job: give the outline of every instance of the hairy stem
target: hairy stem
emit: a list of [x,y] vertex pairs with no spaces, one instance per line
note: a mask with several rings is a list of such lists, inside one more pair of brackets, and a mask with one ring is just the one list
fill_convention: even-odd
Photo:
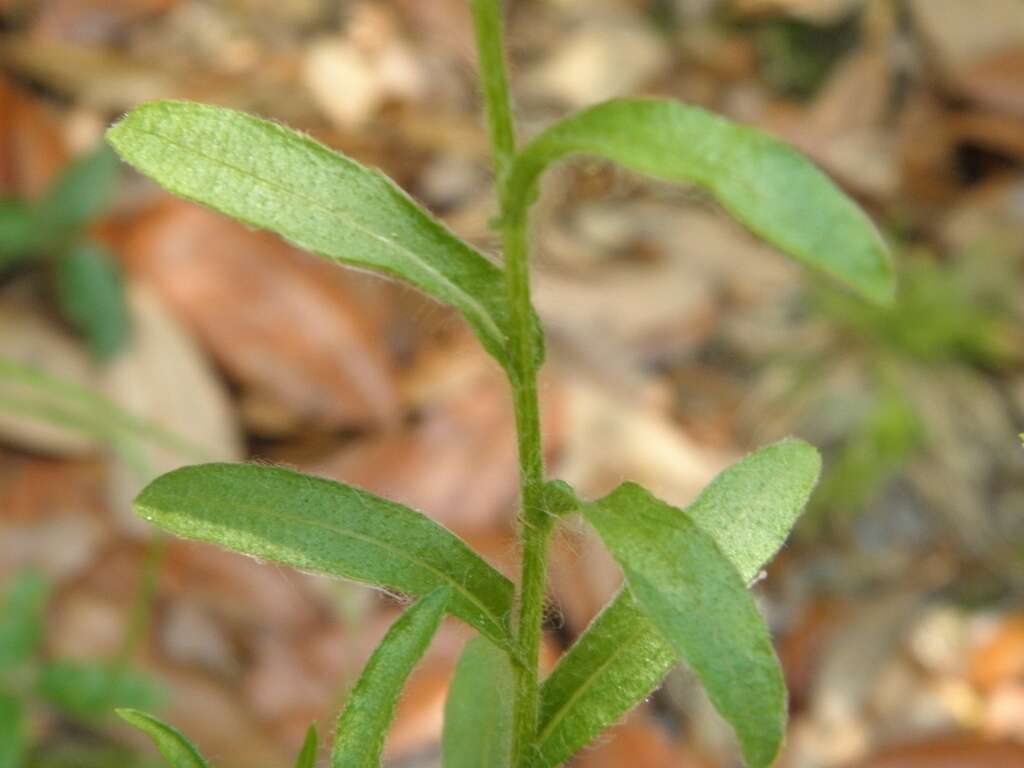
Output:
[[522,549],[522,571],[519,597],[518,640],[524,664],[516,665],[515,720],[513,754],[514,765],[526,768],[536,732],[538,708],[538,661],[545,593],[547,552],[551,529],[550,519],[543,511],[543,468],[536,374],[537,353],[534,326],[534,316],[530,295],[526,212],[524,206],[513,204],[506,184],[508,170],[516,155],[515,136],[504,58],[502,17],[499,0],[472,0],[482,91],[484,96],[500,203],[507,293],[512,322],[512,337],[508,341],[512,364],[509,371],[516,418],[521,491],[520,533]]

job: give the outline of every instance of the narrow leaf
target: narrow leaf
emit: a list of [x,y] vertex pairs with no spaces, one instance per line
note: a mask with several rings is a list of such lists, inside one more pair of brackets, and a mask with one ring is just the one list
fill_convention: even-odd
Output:
[[315,723],[311,724],[307,732],[295,764],[295,768],[315,768],[318,748],[318,737]]
[[0,672],[26,663],[36,651],[41,641],[43,614],[45,603],[49,593],[49,586],[44,578],[33,572],[27,571],[17,575],[8,587],[0,611]]
[[732,122],[697,107],[661,100],[615,100],[593,107],[557,123],[527,145],[515,163],[508,184],[510,194],[519,196],[521,206],[532,196],[536,180],[548,165],[570,154],[586,154],[606,158],[639,172],[670,181],[693,183],[709,191],[718,202],[753,233],[803,263],[831,274],[870,300],[887,303],[894,296],[895,278],[887,247],[865,213],[808,160],[787,145],[755,129]]
[[117,156],[106,144],[101,143],[96,149],[78,158],[66,168],[53,184],[39,204],[39,216],[49,239],[60,238],[72,234],[86,225],[109,205],[116,189],[119,167]]
[[441,587],[451,587],[450,610],[502,646],[510,644],[507,620],[512,608],[513,584],[485,562],[454,534],[418,512],[353,487],[275,467],[239,464],[210,464],[182,468],[158,478],[136,498],[135,509],[143,518],[179,536],[214,543],[233,550],[300,568],[318,571],[396,591],[421,596]]
[[93,355],[100,360],[108,360],[123,348],[129,336],[129,317],[121,277],[116,265],[108,252],[94,243],[82,242],[71,247],[58,261],[56,280],[58,305],[64,317],[85,339]]
[[767,630],[748,592],[744,580],[712,539],[683,512],[660,501],[639,486],[627,482],[606,497],[582,509],[623,569],[627,584],[641,609],[699,678],[717,710],[734,728],[748,764],[757,768],[770,765],[782,745],[785,717],[785,691],[782,673]]
[[251,225],[276,232],[297,246],[345,264],[366,268],[406,280],[434,298],[461,311],[490,353],[505,366],[508,362],[506,343],[510,329],[502,270],[449,231],[381,173],[369,169],[299,133],[240,112],[185,102],[157,101],[136,108],[108,132],[108,139],[124,159],[173,193],[208,206]]
[[121,664],[87,663],[68,661],[57,661],[47,665],[41,670],[37,685],[37,691],[42,698],[57,709],[77,719],[86,721],[105,717],[115,708],[152,708],[158,706],[163,698],[163,691],[155,681]]
[[128,723],[149,736],[160,753],[172,768],[209,768],[208,764],[191,742],[175,728],[146,713],[130,709],[118,709],[117,714]]
[[623,589],[596,618],[561,660],[542,686],[536,766],[546,767],[560,765],[622,717],[626,712],[651,693],[677,661],[677,655],[639,607],[628,589]]
[[513,728],[514,680],[510,657],[483,637],[476,637],[467,643],[459,659],[446,701],[442,744],[443,768],[507,768],[511,765]]
[[24,755],[26,747],[26,725],[23,706],[19,700],[12,696],[0,691],[0,768],[22,768]]
[[[650,694],[677,660],[676,652],[638,606],[629,589],[625,589],[598,615],[541,686],[540,749],[543,766],[557,765],[592,740]],[[712,538],[746,582],[751,581],[780,547],[808,501],[822,464],[815,448],[801,441],[789,439],[764,447],[721,472],[686,510],[686,514]]]
[[394,716],[398,698],[407,678],[427,648],[441,622],[451,593],[445,588],[431,593],[407,610],[391,627],[371,657],[352,691],[338,720],[336,737],[331,758],[331,768],[375,768],[379,766],[386,732]]
[[0,200],[0,270],[10,267],[30,256],[39,243],[39,224],[35,212],[31,206],[16,200]]

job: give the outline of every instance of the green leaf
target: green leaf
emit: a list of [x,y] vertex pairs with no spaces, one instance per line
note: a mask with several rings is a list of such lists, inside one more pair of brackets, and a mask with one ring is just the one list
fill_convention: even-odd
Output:
[[149,736],[160,753],[172,768],[209,768],[208,764],[191,742],[175,728],[144,712],[130,709],[118,709],[117,714],[128,723]]
[[93,355],[100,360],[108,360],[123,348],[129,336],[129,317],[120,274],[117,266],[107,251],[94,243],[82,242],[71,247],[58,261],[56,276],[57,300],[62,314],[77,331],[84,336]]
[[157,101],[135,109],[108,131],[108,139],[124,159],[173,193],[208,206],[251,225],[276,232],[299,247],[342,263],[369,269],[406,280],[434,298],[461,310],[487,350],[508,368],[506,344],[511,332],[502,270],[449,231],[381,173],[364,167],[302,134],[240,112],[187,102]]
[[511,643],[507,622],[512,609],[513,585],[452,533],[420,513],[357,488],[279,468],[240,464],[210,464],[182,468],[158,478],[136,498],[135,510],[147,520],[179,536],[209,542],[261,558],[419,596],[442,587],[451,587],[450,611],[504,647]]
[[536,765],[546,767],[560,765],[610,726],[619,721],[626,712],[650,694],[678,660],[676,653],[636,603],[628,589],[624,589],[602,611],[563,657],[542,685]]
[[386,732],[394,716],[398,698],[407,678],[426,650],[441,622],[451,593],[449,589],[439,589],[429,594],[407,610],[392,626],[374,652],[349,696],[344,709],[338,718],[337,733],[331,757],[331,768],[369,768],[379,766]]
[[[624,589],[595,619],[545,681],[541,691],[540,741],[541,766],[558,765],[601,733],[652,692],[677,660],[677,654],[639,607],[629,589]],[[714,540],[745,581],[751,581],[781,546],[807,502],[822,466],[816,449],[802,441],[788,439],[760,449],[720,473],[686,510],[686,514]]]
[[22,768],[24,754],[26,747],[26,727],[24,713],[21,702],[12,696],[0,691],[0,768]]
[[460,657],[446,700],[442,746],[444,768],[509,768],[512,758],[514,689],[515,683],[510,657],[483,637],[476,637],[468,642]]
[[16,200],[0,200],[0,270],[8,268],[30,256],[39,243],[39,224],[35,211],[31,206]]
[[159,705],[163,699],[163,693],[159,685],[148,677],[118,664],[94,663],[83,663],[71,661],[57,661],[44,667],[37,682],[37,690],[42,698],[61,711],[75,718],[86,721],[104,717],[115,707],[128,708],[153,708]]
[[115,154],[106,144],[101,143],[96,149],[82,156],[69,165],[53,184],[39,204],[39,218],[50,240],[57,240],[75,233],[104,211],[113,198],[118,180],[119,163]]
[[306,734],[305,739],[295,763],[295,768],[315,768],[318,749],[318,738],[315,724],[311,724]]
[[722,471],[685,510],[687,516],[713,538],[721,551],[731,562],[745,583],[754,580],[765,565],[780,549],[810,498],[821,471],[821,460],[817,450],[804,441],[790,438],[763,447]]
[[622,569],[635,600],[678,654],[697,675],[719,713],[733,726],[748,764],[757,768],[769,766],[779,751],[784,735],[786,696],[782,673],[767,630],[739,573],[711,537],[682,511],[664,503],[636,484],[625,483],[605,498],[582,507],[585,518],[595,527]]
[[7,589],[0,615],[0,673],[24,664],[30,660],[39,646],[42,635],[43,612],[50,590],[45,578],[33,572],[27,571],[17,575]]
[[506,188],[522,207],[533,195],[537,178],[548,165],[570,154],[586,154],[606,158],[639,172],[670,181],[693,183],[707,190],[719,203],[752,232],[790,256],[840,279],[866,298],[878,302],[890,302],[895,290],[895,277],[887,247],[866,214],[809,161],[787,145],[755,129],[734,123],[704,110],[676,102],[656,100],[615,100],[593,107],[557,123],[527,145],[514,165]]

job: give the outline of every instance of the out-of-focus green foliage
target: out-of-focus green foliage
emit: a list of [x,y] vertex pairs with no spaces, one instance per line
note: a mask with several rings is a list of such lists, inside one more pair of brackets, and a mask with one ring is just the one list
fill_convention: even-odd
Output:
[[[1013,258],[998,248],[978,249],[943,260],[925,251],[909,252],[900,261],[900,292],[894,304],[884,307],[869,305],[821,283],[810,294],[809,308],[817,317],[824,318],[833,331],[829,345],[795,357],[803,371],[801,391],[808,402],[827,403],[832,412],[849,411],[852,415],[840,436],[833,442],[819,490],[800,528],[807,535],[847,522],[876,498],[894,477],[932,444],[928,412],[919,406],[920,394],[908,390],[908,381],[927,385],[930,371],[998,372],[1024,360],[1024,334],[1020,331],[1023,312],[1019,304],[1019,275]],[[826,371],[842,366],[861,377],[865,390],[856,397],[828,391]]]
[[46,658],[42,648],[43,613],[50,593],[46,580],[31,571],[16,576],[6,588],[0,607],[0,768],[45,768],[72,764],[77,768],[121,768],[134,765],[120,750],[112,750],[102,742],[71,747],[62,743],[33,745],[27,731],[30,714],[43,708],[58,714],[82,728],[110,717],[113,707],[129,705],[154,706],[162,700],[162,691],[154,681],[134,670],[126,662],[53,660]]
[[984,253],[970,254],[943,264],[929,255],[919,253],[901,261],[901,290],[898,300],[888,307],[878,307],[855,301],[843,293],[823,287],[812,295],[812,305],[841,330],[859,339],[872,354],[885,353],[926,363],[956,362],[987,367],[999,367],[1024,357],[1019,335],[1015,336],[1011,311],[1014,301],[1019,300],[1019,288],[1013,275],[1007,273],[996,256]]
[[95,357],[100,360],[109,360],[126,344],[129,331],[129,319],[120,273],[112,257],[105,249],[94,243],[82,242],[72,246],[58,259],[56,277],[56,292],[59,306],[64,317],[83,337]]
[[178,730],[148,713],[129,709],[120,709],[116,712],[122,719],[148,736],[171,768],[209,768],[209,764],[194,745]]
[[0,273],[33,262],[47,265],[54,281],[54,296],[61,315],[80,334],[95,357],[101,361],[111,359],[128,341],[130,324],[124,293],[117,267],[109,253],[84,231],[92,220],[103,213],[113,198],[119,175],[117,156],[109,146],[101,144],[97,149],[80,157],[64,170],[37,201],[17,200],[0,200]]
[[848,53],[857,42],[859,21],[858,14],[852,14],[829,25],[814,24],[794,18],[772,18],[744,25],[750,28],[757,52],[759,63],[758,70],[769,86],[783,94],[803,99],[810,98],[817,92],[840,59]]

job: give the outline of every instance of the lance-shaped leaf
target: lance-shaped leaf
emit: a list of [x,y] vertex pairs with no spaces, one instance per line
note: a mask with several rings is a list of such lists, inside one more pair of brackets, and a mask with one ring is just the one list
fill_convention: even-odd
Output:
[[379,768],[385,736],[394,715],[398,698],[407,678],[426,650],[443,617],[450,594],[449,589],[440,589],[428,595],[407,610],[391,627],[370,658],[338,719],[336,737],[331,757],[331,768]]
[[147,713],[130,709],[120,709],[116,712],[122,719],[148,736],[171,768],[209,768],[208,764],[193,744],[178,730]]
[[296,760],[295,764],[295,768],[315,768],[318,748],[318,737],[315,724],[312,724],[307,731],[304,741]]
[[[639,607],[629,589],[624,589],[594,620],[541,686],[540,766],[559,765],[649,695],[677,660],[677,654]],[[750,582],[781,546],[807,502],[820,471],[821,461],[816,450],[803,441],[787,439],[760,449],[721,472],[686,510],[686,514],[713,538],[744,580]]]
[[625,713],[653,691],[678,659],[676,653],[639,607],[628,589],[624,589],[602,611],[569,650],[542,685],[536,764],[538,768],[560,765],[622,717]]
[[707,190],[729,212],[755,234],[797,260],[839,278],[868,299],[881,302],[890,300],[894,291],[894,273],[886,245],[865,213],[809,161],[785,144],[757,130],[730,121],[699,108],[663,100],[617,100],[595,106],[555,124],[526,146],[514,165],[507,187],[523,206],[532,195],[537,177],[551,163],[572,153],[603,157],[639,172],[670,181],[693,183]]
[[507,366],[506,342],[510,330],[502,270],[447,229],[382,174],[361,165],[302,134],[240,112],[187,102],[157,101],[135,109],[108,131],[108,139],[124,159],[173,193],[208,206],[251,225],[276,232],[301,248],[348,265],[367,268],[408,281],[434,298],[461,311],[490,353]]
[[513,585],[448,530],[416,511],[350,486],[281,468],[242,464],[208,464],[183,468],[162,476],[149,485],[135,501],[136,511],[145,519],[177,535],[216,544],[254,556],[418,596],[446,586],[452,589],[449,610],[506,648],[510,643],[507,620],[512,608]]
[[785,689],[781,671],[766,628],[739,573],[711,538],[680,510],[663,503],[639,486],[627,482],[603,499],[584,506],[583,511],[623,569],[626,581],[639,606],[678,654],[697,675],[719,713],[733,726],[748,764],[757,768],[770,765],[782,744],[785,718]]
[[442,746],[444,768],[507,768],[511,765],[513,728],[514,676],[510,656],[483,637],[476,637],[467,643],[460,657],[446,700]]

